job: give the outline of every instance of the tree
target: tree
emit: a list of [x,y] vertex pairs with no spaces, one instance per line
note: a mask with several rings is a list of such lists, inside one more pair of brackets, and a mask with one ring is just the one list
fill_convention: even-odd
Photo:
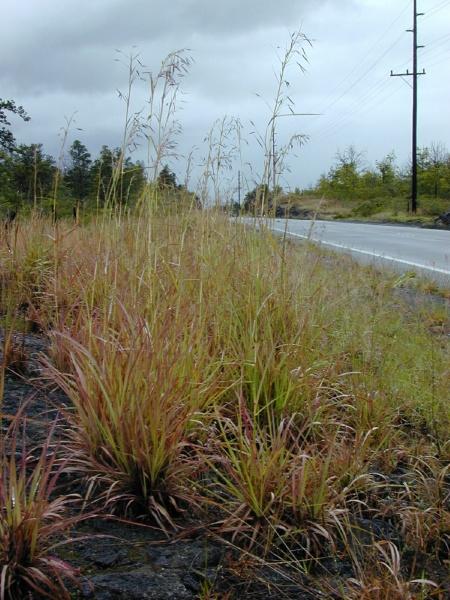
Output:
[[91,188],[95,193],[100,204],[103,205],[107,202],[127,204],[135,200],[143,188],[145,181],[145,174],[144,165],[138,161],[134,163],[129,156],[121,160],[121,149],[117,148],[112,151],[108,146],[104,145],[101,149],[99,157],[94,161],[91,171],[91,179],[92,183]]
[[[315,195],[342,200],[357,200],[362,202],[360,214],[364,211],[368,217],[377,209],[398,210],[403,204],[400,199],[410,199],[411,163],[397,167],[395,153],[391,152],[382,159],[376,162],[376,169],[363,166],[363,155],[351,147],[336,155],[336,164],[326,175],[322,175],[316,185],[310,192]],[[423,201],[421,207],[424,214],[438,214],[446,205],[445,200],[450,199],[450,154],[443,144],[433,143],[428,147],[418,149],[418,179],[420,194]]]
[[450,159],[450,155],[444,144],[433,142],[430,147],[428,153],[431,184],[432,189],[431,191],[435,198],[438,198],[440,192],[440,188],[445,186],[445,173],[448,172],[448,167]]
[[13,184],[19,197],[24,201],[37,206],[38,201],[46,197],[50,196],[54,179],[56,169],[54,160],[51,156],[44,154],[42,144],[32,144],[30,145],[20,145],[14,153],[11,168],[12,171],[11,176]]
[[344,151],[338,150],[336,154],[336,160],[339,168],[346,168],[354,172],[358,172],[362,169],[364,161],[364,153],[356,150],[355,146],[349,145]]
[[144,164],[140,161],[133,162],[130,157],[127,157],[123,163],[122,172],[120,176],[121,202],[128,205],[133,203],[138,197],[140,193],[141,193],[146,181]]
[[245,212],[255,214],[260,216],[269,214],[273,207],[273,199],[272,194],[267,184],[261,184],[251,190],[247,193],[244,199],[243,207]]
[[176,189],[177,187],[176,177],[175,173],[171,172],[167,164],[166,164],[160,172],[157,179],[157,183],[159,188],[164,190],[169,189]]
[[93,162],[91,173],[91,179],[95,193],[100,204],[104,204],[109,197],[112,184],[113,172],[118,158],[114,156],[114,152],[106,145],[103,145],[101,149],[98,158]]
[[0,204],[9,208],[18,206],[18,195],[12,180],[13,162],[13,155],[5,152],[4,153],[0,152]]
[[70,165],[65,175],[65,182],[71,194],[77,202],[84,202],[89,195],[91,182],[91,165],[92,163],[91,156],[85,145],[78,140],[75,140],[69,149],[70,161]]
[[332,173],[332,180],[335,188],[344,199],[355,199],[358,195],[358,186],[361,173],[363,167],[364,153],[358,152],[354,146],[351,145],[342,152],[338,151],[336,155],[337,166]]
[[16,141],[10,129],[11,124],[7,116],[6,112],[9,112],[21,118],[26,122],[30,120],[30,118],[22,106],[17,106],[13,100],[4,100],[0,98],[0,151],[2,150],[6,152],[13,152],[16,148]]
[[397,175],[395,161],[396,163],[396,157],[395,152],[391,152],[386,157],[381,160],[376,162],[376,165],[381,177],[381,188],[382,195],[388,195],[392,196],[396,195],[397,189]]

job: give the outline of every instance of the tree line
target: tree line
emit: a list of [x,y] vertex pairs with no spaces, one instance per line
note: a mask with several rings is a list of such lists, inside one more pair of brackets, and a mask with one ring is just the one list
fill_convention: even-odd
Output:
[[[62,160],[57,161],[44,151],[42,144],[17,144],[11,129],[9,114],[28,122],[30,118],[24,109],[13,101],[0,99],[0,208],[2,212],[37,209],[47,212],[55,209],[55,199],[61,216],[76,212],[81,208],[103,207],[111,201],[132,207],[142,193],[148,180],[144,163],[123,156],[122,150],[104,145],[94,158],[80,139],[73,142]],[[286,192],[279,186],[271,190],[267,184],[257,186],[246,194],[242,207],[234,206],[233,210],[251,213],[269,213],[280,209],[280,205],[301,206],[302,198],[309,196],[338,200],[344,202],[359,202],[356,211],[362,216],[370,216],[382,208],[406,208],[410,197],[410,166],[398,167],[394,151],[370,167],[366,165],[363,153],[351,146],[337,153],[335,163],[311,189]],[[434,216],[448,210],[450,198],[450,154],[442,144],[433,143],[430,147],[420,148],[418,154],[418,183],[422,211]],[[167,203],[184,199],[199,205],[199,199],[178,183],[167,165],[160,170],[155,182]]]
[[[30,208],[41,209],[45,212],[51,209],[56,195],[59,209],[63,214],[84,207],[96,205],[103,207],[112,196],[121,203],[132,204],[141,192],[145,183],[145,173],[143,164],[138,161],[134,162],[128,157],[122,160],[120,149],[112,149],[105,145],[101,149],[97,157],[93,159],[87,147],[76,139],[70,147],[68,153],[68,161],[63,166],[57,165],[54,157],[45,153],[41,144],[19,145],[10,151],[0,150],[0,202],[2,206],[16,211]],[[118,172],[118,166],[121,159],[123,164]]]
[[[402,168],[397,165],[395,153],[391,153],[381,160],[376,162],[376,168],[366,168],[363,154],[351,146],[344,151],[337,154],[335,164],[327,174],[322,175],[313,191],[327,195],[331,195],[339,199],[360,200],[367,200],[379,197],[393,197],[406,196],[410,193],[411,177],[411,169],[409,164]],[[430,146],[418,149],[418,181],[419,191],[422,196],[437,199],[450,199],[450,154],[443,144],[434,143]]]
[[[351,204],[356,216],[369,216],[383,210],[404,211],[408,209],[411,193],[411,170],[410,165],[399,167],[394,151],[375,163],[375,167],[367,166],[364,154],[351,146],[336,155],[334,164],[327,173],[323,174],[315,185],[303,190],[285,191],[279,186],[272,190],[267,184],[258,185],[247,193],[241,208],[246,213],[261,213],[283,215],[288,208],[290,216],[301,216],[302,200],[308,197],[329,199]],[[426,215],[437,215],[450,209],[450,154],[443,144],[434,143],[418,150],[418,184],[421,212]]]
[[[124,157],[120,148],[111,148],[106,145],[102,146],[97,156],[93,157],[86,146],[78,139],[74,140],[62,160],[58,161],[44,151],[42,144],[18,144],[11,130],[9,114],[13,114],[26,121],[30,119],[24,109],[13,101],[0,99],[0,205],[3,215],[32,209],[47,212],[54,210],[56,197],[59,216],[67,216],[75,213],[82,208],[102,207],[112,202],[132,207],[141,195],[147,182],[147,176],[144,164],[140,161],[134,161],[128,156]],[[183,186],[177,184],[176,177],[166,164],[160,171],[155,182],[162,195],[169,192],[178,198],[186,191]]]

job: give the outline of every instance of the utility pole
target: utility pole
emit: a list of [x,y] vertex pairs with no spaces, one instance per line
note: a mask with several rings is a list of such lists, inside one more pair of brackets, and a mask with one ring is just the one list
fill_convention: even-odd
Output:
[[35,144],[34,147],[33,157],[34,161],[33,183],[33,202],[34,210],[38,209],[37,208],[37,144]]
[[425,47],[418,44],[418,17],[425,14],[417,12],[417,0],[413,1],[413,28],[406,31],[413,33],[413,72],[411,73],[407,69],[406,73],[394,73],[391,69],[391,77],[400,77],[413,76],[413,94],[412,129],[412,171],[411,194],[411,210],[414,215],[417,211],[417,199],[418,195],[417,184],[417,133],[418,111],[418,76],[426,74],[425,69],[418,73],[418,65],[417,50]]
[[238,200],[239,208],[241,208],[241,172],[242,171],[238,170]]
[[273,178],[273,192],[275,195],[276,181],[277,181],[276,177],[277,173],[276,174],[277,160],[276,150],[275,129],[275,120],[273,121],[272,134],[272,158],[273,166],[272,164]]

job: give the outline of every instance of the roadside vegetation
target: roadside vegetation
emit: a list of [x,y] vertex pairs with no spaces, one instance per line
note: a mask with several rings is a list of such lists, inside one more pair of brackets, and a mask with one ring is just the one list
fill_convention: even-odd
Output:
[[420,199],[420,205],[416,214],[411,214],[410,205],[410,190],[411,186],[410,167],[401,168],[397,163],[394,151],[378,162],[374,168],[367,164],[363,153],[351,146],[337,153],[335,163],[326,174],[322,175],[317,184],[309,189],[286,191],[280,187],[271,190],[260,185],[248,192],[243,203],[243,210],[248,213],[254,213],[256,207],[260,208],[262,196],[265,198],[265,211],[269,214],[275,214],[280,217],[305,218],[345,219],[375,222],[391,222],[433,225],[438,217],[450,210],[450,154],[443,144],[437,143],[418,150],[418,187]]
[[[2,306],[50,340],[42,375],[66,392],[71,404],[59,426],[60,442],[52,454],[49,443],[37,463],[23,461],[16,476],[14,460],[3,443],[2,470],[1,557],[7,569],[1,596],[9,598],[18,581],[54,593],[46,578],[52,576],[55,563],[38,555],[38,570],[33,548],[61,519],[59,513],[70,499],[56,496],[58,473],[71,473],[77,492],[95,512],[155,524],[171,535],[193,520],[203,524],[254,559],[283,564],[314,587],[333,585],[320,568],[329,553],[351,564],[351,577],[340,579],[332,597],[405,598],[443,597],[449,549],[449,415],[448,410],[449,342],[444,328],[440,335],[393,293],[397,282],[346,261],[328,260],[313,247],[295,246],[231,222],[215,212],[192,210],[163,218],[144,207],[138,215],[113,215],[79,226],[31,216],[2,237]],[[31,550],[17,555],[19,544]]]
[[[158,75],[151,75],[151,111],[139,133],[148,137],[149,162],[146,177],[134,188],[133,170],[142,168],[127,161],[138,126],[130,106],[138,62],[130,56],[124,137],[104,185],[94,178],[96,191],[64,196],[77,177],[54,167],[51,194],[44,204],[37,183],[29,187],[24,209],[6,219],[0,233],[0,307],[3,333],[0,378],[0,600],[78,597],[74,582],[85,585],[93,564],[79,573],[70,562],[78,555],[66,548],[106,521],[108,536],[133,525],[178,541],[202,536],[226,547],[214,576],[204,575],[195,598],[279,598],[397,600],[445,599],[449,595],[450,511],[450,416],[449,409],[450,347],[448,306],[414,308],[401,293],[406,278],[381,274],[305,243],[297,244],[273,235],[261,220],[254,228],[224,214],[223,174],[233,165],[239,121],[225,118],[212,125],[199,193],[190,192],[188,173],[181,187],[165,163],[174,152],[176,93],[191,60],[182,51],[167,56]],[[281,66],[273,112],[259,141],[264,149],[272,148],[276,119],[292,102],[283,84],[290,59],[302,59],[306,39],[298,32],[291,36]],[[257,199],[261,215],[279,186],[272,160],[265,162]],[[8,385],[26,381],[34,386],[32,396],[15,411]],[[36,395],[45,393],[43,415],[26,411]],[[40,351],[28,357],[25,343],[32,332]],[[1,166],[17,159],[17,147],[6,149]],[[74,143],[70,151],[86,158],[85,149]],[[38,181],[36,149],[30,174]],[[24,118],[23,109],[12,104],[5,108]],[[284,151],[303,139],[293,136]]]

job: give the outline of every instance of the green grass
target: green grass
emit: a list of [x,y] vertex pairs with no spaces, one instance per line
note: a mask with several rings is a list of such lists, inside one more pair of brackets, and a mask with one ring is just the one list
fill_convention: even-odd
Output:
[[[296,548],[297,560],[319,560],[334,549],[348,556],[360,576],[354,590],[376,585],[369,576],[376,552],[386,552],[384,546],[353,550],[353,524],[357,519],[390,518],[395,523],[402,547],[432,554],[439,563],[449,546],[448,461],[450,457],[448,396],[450,346],[448,336],[429,328],[432,311],[413,312],[395,293],[398,280],[345,260],[332,259],[310,246],[285,243],[264,229],[257,233],[212,212],[188,212],[161,217],[149,208],[144,197],[139,215],[102,216],[76,228],[62,221],[56,224],[35,218],[21,222],[8,246],[2,246],[2,298],[6,306],[26,305],[26,317],[40,326],[51,338],[47,375],[68,394],[74,409],[67,414],[71,432],[64,444],[71,470],[87,481],[88,501],[102,511],[151,521],[167,531],[182,526],[182,516],[215,522],[213,528],[232,542],[268,556],[276,548]],[[398,472],[404,473],[405,488],[394,482]],[[387,579],[387,594],[373,597],[388,598],[395,585]],[[361,568],[361,552],[368,560]],[[388,556],[397,560],[391,545]]]

